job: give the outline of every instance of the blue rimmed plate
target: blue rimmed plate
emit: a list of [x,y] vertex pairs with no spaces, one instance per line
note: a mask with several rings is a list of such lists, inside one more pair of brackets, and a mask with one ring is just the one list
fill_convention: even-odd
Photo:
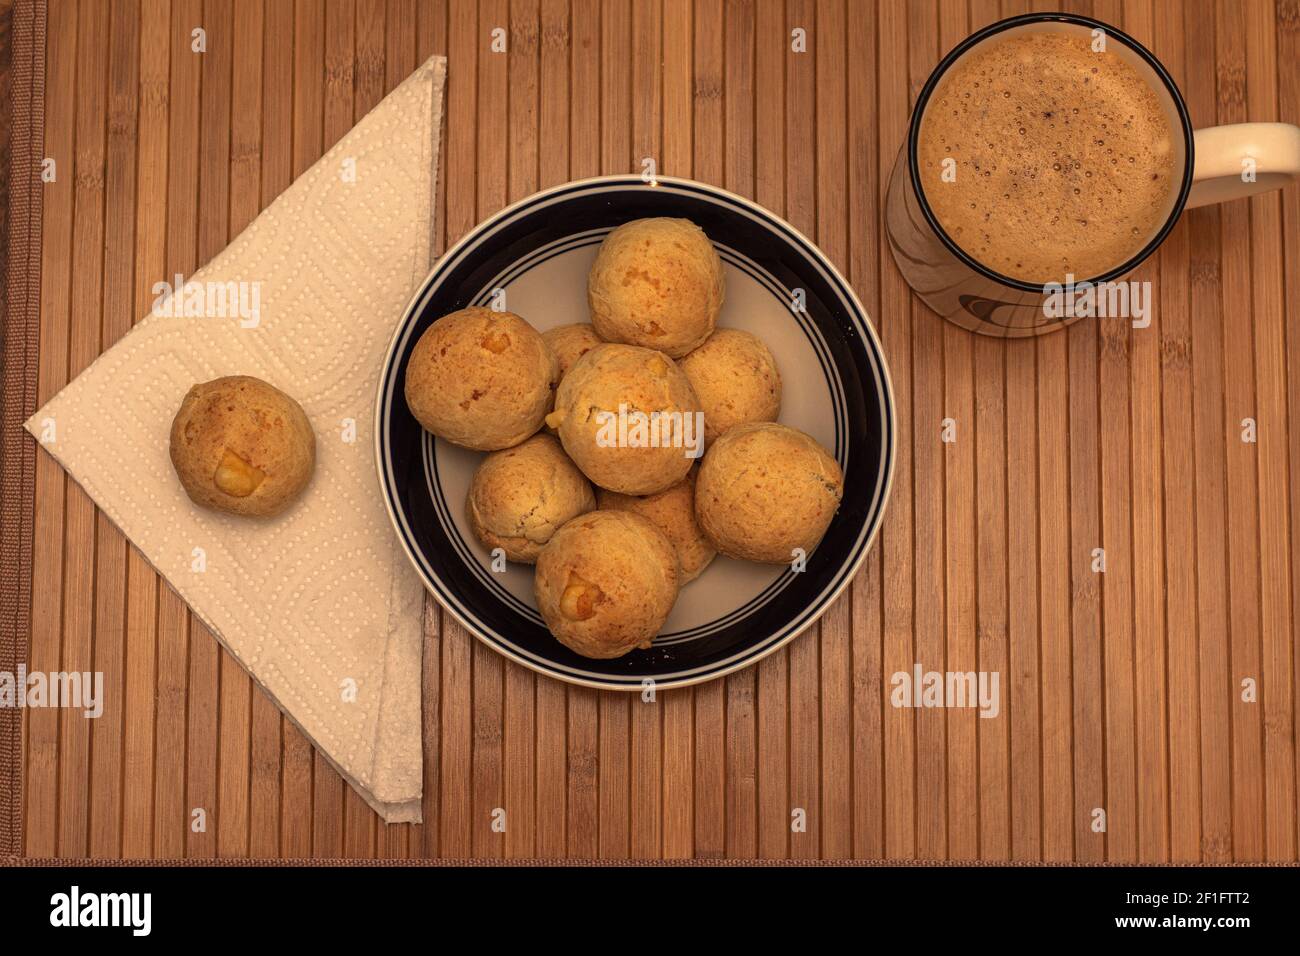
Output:
[[[687,180],[611,176],[569,183],[528,197],[481,223],[443,256],[410,303],[395,332],[380,375],[375,421],[376,453],[380,483],[394,527],[412,564],[437,600],[480,640],[527,667],[562,680],[605,689],[639,690],[647,679],[664,688],[706,681],[751,664],[791,640],[816,620],[852,578],[873,542],[887,499],[894,458],[895,420],[889,377],[877,336],[861,304],[847,283],[812,242],[765,209],[723,190]],[[685,586],[655,646],[612,660],[590,660],[574,653],[550,636],[534,606],[531,567],[512,565],[494,573],[489,553],[471,534],[464,516],[464,499],[481,455],[441,442],[422,430],[406,408],[403,383],[410,354],[423,331],[437,318],[466,306],[502,303],[539,329],[588,320],[585,279],[603,236],[625,221],[652,216],[682,217],[699,224],[714,243],[725,265],[728,290],[719,325],[746,329],[765,341],[777,359],[783,382],[781,422],[808,432],[833,453],[847,476],[843,503],[825,537],[801,571],[717,558],[697,580]]]

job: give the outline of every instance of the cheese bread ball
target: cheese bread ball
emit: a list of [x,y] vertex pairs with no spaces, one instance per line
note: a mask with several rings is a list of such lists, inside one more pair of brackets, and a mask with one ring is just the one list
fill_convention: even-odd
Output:
[[602,243],[588,278],[588,301],[594,330],[603,340],[654,348],[676,359],[699,346],[713,331],[725,295],[724,274],[721,260],[705,233],[687,219],[651,218],[631,221],[611,231]]
[[266,517],[283,512],[303,492],[313,475],[315,462],[315,436],[305,412],[293,398],[264,381],[250,376],[229,376],[193,386],[185,396],[170,429],[170,459],[187,494],[196,504],[231,514]]
[[710,444],[733,426],[752,422],[775,422],[779,416],[782,386],[775,359],[765,344],[753,334],[737,329],[723,328],[716,331],[699,347],[682,359],[679,364],[699,398],[704,415],[706,444]]
[[424,428],[440,438],[473,450],[495,450],[514,446],[538,431],[552,403],[559,368],[555,357],[538,332],[516,314],[471,306],[435,321],[423,334],[412,351],[406,372],[405,395],[412,414]]
[[537,434],[515,447],[494,452],[484,457],[473,477],[466,502],[466,513],[475,536],[489,549],[501,548],[509,560],[531,565],[557,529],[567,521],[597,507],[591,485],[563,451],[557,439],[545,434]]
[[693,469],[685,478],[664,491],[643,497],[625,495],[601,489],[597,495],[597,506],[603,510],[621,510],[639,514],[649,519],[672,543],[677,554],[681,573],[680,585],[684,585],[698,577],[716,555],[715,549],[699,528],[694,512],[695,474]]
[[702,463],[696,486],[696,515],[702,531],[720,552],[736,558],[775,564],[787,563],[795,559],[795,548],[811,554],[822,538],[841,500],[844,480],[840,467],[827,451],[806,433],[776,423],[755,423],[736,426],[722,435],[709,449]]
[[669,540],[646,518],[629,512],[597,510],[570,521],[554,534],[537,559],[534,587],[538,608],[550,631],[566,646],[585,657],[607,659],[621,656],[636,648],[648,648],[663,625],[679,593],[677,557]]
[[576,323],[551,328],[542,333],[542,337],[556,356],[558,363],[558,381],[562,381],[567,372],[578,359],[593,347],[602,343],[602,339],[596,333],[592,325],[585,323]]
[[684,478],[702,446],[702,428],[697,420],[698,402],[687,378],[669,357],[651,349],[607,343],[592,348],[576,362],[559,386],[554,410],[546,423],[557,430],[566,452],[593,483],[610,490],[635,495],[658,493]]

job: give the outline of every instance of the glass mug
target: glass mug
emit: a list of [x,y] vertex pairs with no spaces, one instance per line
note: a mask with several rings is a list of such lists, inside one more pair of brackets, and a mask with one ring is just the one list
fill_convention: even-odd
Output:
[[[1090,42],[1104,31],[1107,52],[1114,52],[1135,69],[1155,93],[1173,132],[1172,187],[1159,225],[1147,243],[1123,263],[1101,275],[1073,277],[1076,284],[1114,282],[1145,260],[1171,231],[1183,209],[1225,201],[1277,189],[1300,178],[1300,128],[1286,123],[1243,123],[1194,131],[1178,87],[1157,59],[1139,43],[1107,24],[1077,15],[1050,13],[1025,15],[999,21],[971,35],[949,52],[930,75],[914,107],[907,139],[894,166],[886,198],[886,230],[894,258],[906,282],[930,308],[948,320],[976,332],[1000,337],[1023,337],[1054,331],[1078,319],[1058,316],[1060,308],[1046,308],[1050,298],[1059,305],[1060,289],[1005,276],[974,258],[944,231],[926,199],[917,157],[921,123],[931,97],[944,74],[967,55],[987,43],[1030,32],[1074,32]],[[1243,177],[1243,159],[1252,158],[1254,177]]]

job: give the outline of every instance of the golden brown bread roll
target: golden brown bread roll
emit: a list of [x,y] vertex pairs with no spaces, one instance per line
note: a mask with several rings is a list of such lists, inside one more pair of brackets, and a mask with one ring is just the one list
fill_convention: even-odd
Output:
[[303,491],[313,475],[315,460],[315,436],[309,421],[298,402],[261,379],[247,376],[229,376],[193,386],[186,395],[172,423],[170,435],[170,458],[186,492],[196,504],[233,514],[266,517],[283,512]]
[[484,457],[473,477],[466,503],[467,516],[476,537],[489,549],[500,547],[510,561],[532,564],[556,530],[569,520],[595,508],[596,502],[590,483],[563,451],[558,440],[546,434],[537,434],[515,447],[494,452]]
[[713,331],[724,300],[725,280],[722,262],[705,233],[688,219],[648,218],[628,222],[609,233],[601,245],[588,279],[588,301],[593,325],[597,334],[606,341],[653,348],[677,359],[700,345]]
[[806,433],[776,423],[754,423],[734,427],[722,435],[707,451],[696,483],[696,515],[703,532],[720,552],[736,558],[767,563],[791,563],[796,548],[809,555],[822,539],[842,499],[843,472],[831,455]]
[[554,534],[537,559],[534,586],[538,609],[553,634],[565,645],[586,657],[605,659],[622,656],[635,648],[648,648],[669,614],[678,593],[677,555],[669,541],[647,518],[629,512],[596,510],[571,521]]
[[[685,376],[671,359],[658,351],[626,345],[604,344],[592,348],[575,363],[558,388],[555,410],[546,422],[556,429],[567,453],[595,485],[627,494],[653,494],[684,478],[702,445],[703,434],[696,416],[699,404]],[[621,420],[629,427],[620,429],[620,406],[624,413]],[[639,431],[636,423],[646,423]]]
[[424,428],[440,438],[473,450],[495,450],[514,446],[538,431],[551,407],[558,370],[557,360],[538,332],[516,314],[471,306],[435,321],[423,334],[412,351],[406,372],[405,397],[412,414]]
[[776,422],[780,412],[782,384],[774,357],[765,344],[755,336],[743,330],[722,328],[717,330],[699,347],[680,360],[679,365],[690,381],[704,411],[705,443],[710,444],[731,427],[752,422]]

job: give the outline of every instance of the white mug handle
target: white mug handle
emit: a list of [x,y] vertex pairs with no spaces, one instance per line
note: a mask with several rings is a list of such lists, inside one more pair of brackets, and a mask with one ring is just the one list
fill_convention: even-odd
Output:
[[1186,206],[1190,208],[1222,202],[1279,189],[1300,179],[1300,127],[1288,123],[1262,122],[1218,126],[1195,131],[1195,163],[1192,188]]

